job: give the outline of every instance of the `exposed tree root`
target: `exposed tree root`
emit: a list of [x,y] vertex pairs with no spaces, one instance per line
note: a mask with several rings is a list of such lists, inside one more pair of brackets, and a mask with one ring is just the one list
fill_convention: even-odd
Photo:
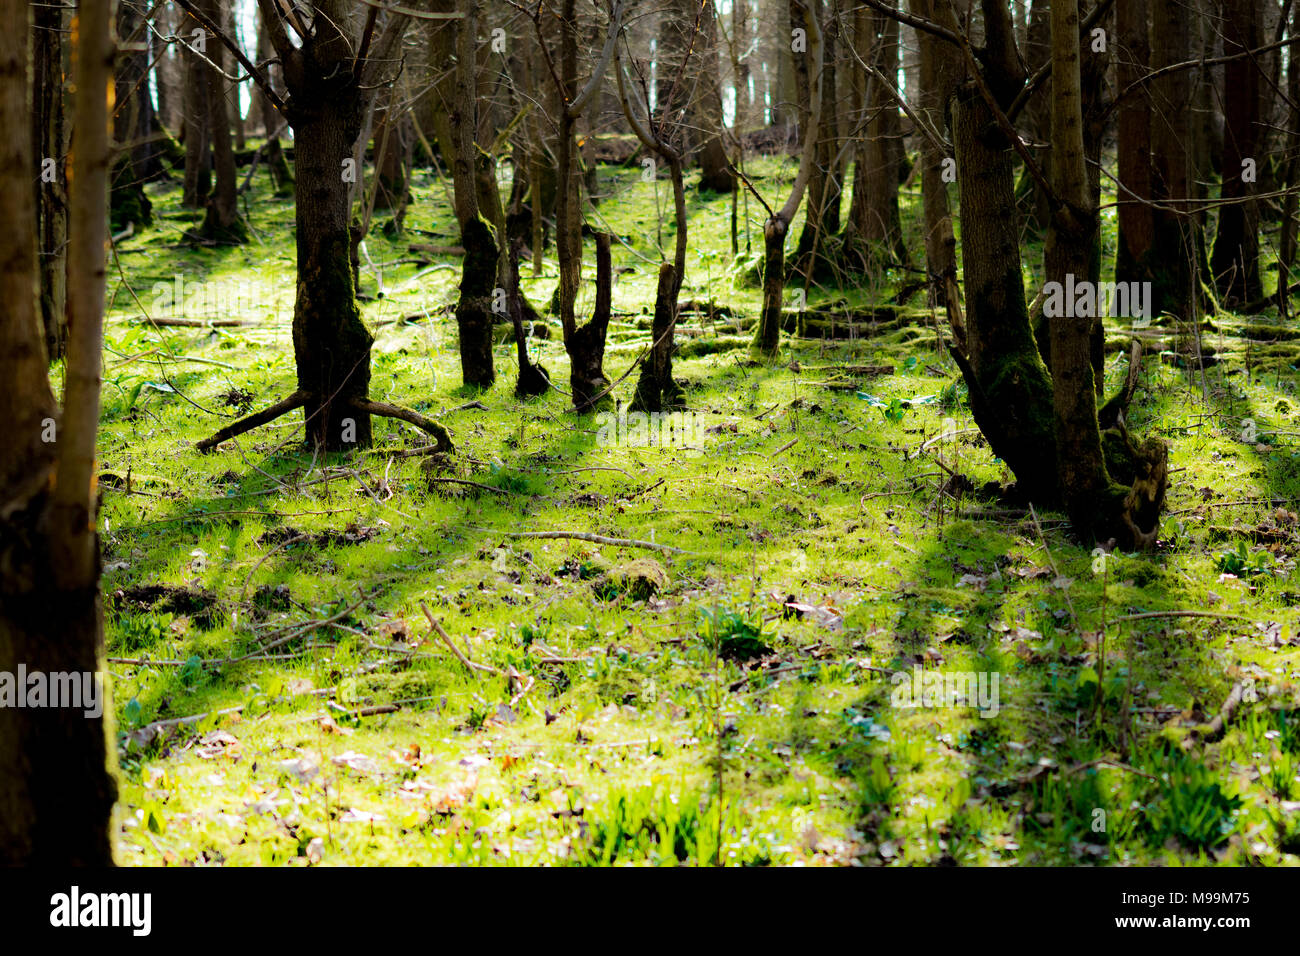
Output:
[[224,441],[272,421],[304,405],[307,401],[309,395],[301,391],[296,391],[285,399],[261,411],[223,428],[212,436],[197,443],[196,448],[202,453],[208,452]]
[[[210,437],[197,443],[196,448],[202,453],[207,453],[223,442],[274,420],[309,403],[312,396],[306,392],[299,390],[274,405],[223,428]],[[452,452],[454,447],[449,433],[444,427],[412,410],[366,399],[353,398],[348,404],[361,412],[402,420],[414,425],[435,438],[437,452]]]

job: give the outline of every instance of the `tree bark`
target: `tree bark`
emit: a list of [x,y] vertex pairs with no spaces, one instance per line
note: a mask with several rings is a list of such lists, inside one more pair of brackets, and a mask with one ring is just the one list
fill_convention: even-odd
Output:
[[211,110],[208,102],[209,86],[207,75],[210,68],[197,54],[196,47],[200,41],[195,37],[195,31],[204,30],[203,48],[205,56],[208,43],[206,31],[193,16],[187,15],[182,20],[180,29],[186,50],[184,56],[184,134],[185,158],[182,205],[188,208],[203,208],[211,189],[211,160],[209,148],[209,133]]
[[[1218,226],[1210,264],[1219,293],[1229,306],[1254,301],[1262,296],[1259,268],[1259,209],[1255,196],[1257,180],[1266,164],[1261,145],[1262,133],[1260,119],[1262,78],[1257,53],[1227,62],[1224,67],[1222,97],[1225,126],[1221,166],[1222,183],[1221,198],[1228,202],[1219,208]],[[1257,0],[1221,0],[1224,56],[1253,51],[1262,44]]]
[[[68,304],[69,316],[66,404],[61,416],[55,409],[47,378],[36,303],[35,214],[28,176],[34,165],[28,137],[7,137],[0,149],[0,215],[8,227],[0,236],[0,291],[10,312],[0,326],[0,374],[8,385],[0,394],[0,442],[8,451],[0,468],[0,669],[11,676],[19,672],[74,675],[80,687],[85,674],[103,686],[102,634],[93,460],[98,419],[109,159],[109,115],[114,52],[112,3],[82,5],[75,24],[74,77],[77,90],[72,158]],[[117,794],[105,718],[106,693],[100,692],[100,713],[64,706],[0,707],[0,866],[112,866],[111,809]],[[23,128],[29,115],[28,68],[29,6],[0,5],[0,125],[9,130]]]
[[62,40],[67,20],[61,3],[33,4],[34,20],[33,55],[35,80],[33,117],[35,158],[41,173],[35,178],[39,263],[40,304],[46,354],[51,362],[63,357],[66,340],[66,247],[68,220],[67,187],[65,173],[67,145],[64,103],[64,76]]
[[[206,99],[209,109],[208,131],[211,138],[213,163],[215,175],[215,189],[209,197],[205,219],[200,233],[204,238],[222,243],[237,244],[247,241],[247,230],[239,214],[237,199],[237,179],[226,100],[226,81],[223,75],[226,61],[224,46],[216,37],[209,37],[207,56],[214,66],[204,65],[208,90]],[[206,13],[215,23],[223,20],[223,0],[206,0]]]

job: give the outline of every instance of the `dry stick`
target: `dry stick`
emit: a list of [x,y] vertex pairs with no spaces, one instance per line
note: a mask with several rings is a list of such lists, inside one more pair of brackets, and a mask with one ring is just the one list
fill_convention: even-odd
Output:
[[239,663],[266,652],[304,635],[312,630],[329,625],[348,615],[368,598],[363,593],[360,599],[329,618],[322,620],[309,622],[296,628],[284,636],[278,638],[250,653],[237,658],[232,658],[216,663],[227,664]]
[[637,547],[662,551],[666,553],[687,554],[696,554],[693,552],[662,544],[632,539],[616,538],[590,533],[567,531],[540,531],[526,532],[502,531],[486,528],[476,528],[480,530],[515,538],[538,538],[571,539],[624,547]]
[[1184,742],[1184,748],[1188,748],[1196,739],[1211,740],[1217,739],[1223,732],[1227,723],[1231,719],[1242,702],[1244,697],[1244,686],[1242,682],[1236,682],[1229,695],[1214,718],[1209,723],[1193,728],[1188,737]]
[[421,600],[421,608],[432,629],[436,632],[457,659],[469,670],[490,673],[500,676],[502,672],[498,669],[490,665],[480,664],[469,659],[455,644],[441,625],[432,615],[425,602]]
[[[1055,579],[1060,579],[1060,574],[1056,567],[1032,502],[1029,505],[1029,511],[1043,547]],[[1067,588],[1060,588],[1066,600],[1076,631],[1078,628],[1078,620]]]
[[463,479],[444,477],[436,477],[430,476],[426,480],[432,483],[449,483],[467,486],[504,495],[512,495],[524,497],[530,496],[526,493],[498,487]]
[[1157,611],[1132,614],[1115,618],[1114,621],[1127,621],[1169,617],[1205,617],[1219,619],[1226,619],[1250,621],[1250,618],[1240,615],[1205,611],[1187,610],[1172,610],[1170,611]]

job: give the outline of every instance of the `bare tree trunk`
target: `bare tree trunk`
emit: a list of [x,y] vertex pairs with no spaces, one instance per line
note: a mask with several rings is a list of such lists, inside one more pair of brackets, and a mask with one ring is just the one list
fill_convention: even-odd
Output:
[[[1221,166],[1222,183],[1221,198],[1229,202],[1219,207],[1218,227],[1210,263],[1217,287],[1227,305],[1237,305],[1262,297],[1259,269],[1259,210],[1255,196],[1257,179],[1263,172],[1264,161],[1260,117],[1262,77],[1256,54],[1229,61],[1224,68],[1222,97],[1225,127]],[[1225,56],[1253,51],[1262,44],[1257,0],[1221,0]]]
[[[207,75],[210,68],[196,53],[201,52],[206,56],[210,38],[194,17],[188,15],[183,17],[180,29],[185,44],[184,127],[185,160],[182,204],[188,208],[203,208],[211,189],[211,159],[209,149],[210,107],[208,101],[209,84]],[[196,31],[203,31],[202,38],[196,37]],[[201,43],[203,51],[196,50]]]
[[457,25],[457,49],[456,102],[449,118],[457,149],[453,165],[456,213],[461,225],[464,254],[459,298],[456,313],[463,380],[466,385],[487,388],[494,383],[492,299],[498,268],[499,248],[491,226],[480,216],[477,175],[477,61],[476,48],[479,7],[477,0],[460,0],[462,18]]
[[[1188,319],[1191,315],[1194,296],[1192,263],[1198,254],[1197,225],[1185,210],[1191,194],[1191,128],[1188,106],[1192,100],[1192,79],[1187,69],[1176,69],[1150,82],[1151,110],[1152,197],[1161,206],[1153,210],[1154,232],[1153,248],[1159,250],[1160,264],[1153,264],[1153,313],[1167,311]],[[1153,72],[1189,59],[1190,52],[1190,27],[1186,6],[1179,0],[1151,0],[1151,68]]]
[[33,118],[35,158],[40,170],[35,180],[39,263],[40,306],[46,353],[51,362],[63,357],[66,340],[66,249],[68,214],[65,162],[67,149],[64,104],[64,77],[62,39],[66,26],[64,7],[56,3],[33,4],[34,22],[33,52],[35,84]]
[[[208,85],[209,127],[215,176],[215,188],[208,201],[207,212],[200,232],[204,238],[224,243],[245,243],[248,237],[247,230],[239,214],[237,199],[237,177],[226,105],[226,81],[220,71],[224,71],[226,61],[224,45],[215,38],[210,38],[208,56],[215,68],[204,65]],[[222,21],[222,0],[206,0],[206,13],[215,22]]]
[[[113,136],[117,149],[111,175],[110,224],[114,230],[124,229],[130,222],[142,228],[152,222],[152,205],[144,190],[145,181],[160,171],[160,165],[154,158],[156,144],[149,142],[154,131],[153,110],[147,83],[149,57],[147,49],[133,51],[122,56],[118,65],[115,86],[113,122]],[[117,34],[129,43],[140,44],[147,39],[144,20],[134,3],[120,3],[117,8]]]
[[1152,188],[1151,140],[1152,132],[1151,104],[1146,83],[1133,87],[1146,72],[1150,56],[1147,0],[1126,0],[1117,6],[1117,39],[1116,62],[1117,94],[1134,89],[1117,107],[1118,244],[1115,267],[1116,282],[1150,281],[1152,274],[1151,261],[1154,245],[1154,220],[1151,206]]
[[[0,442],[6,447],[0,478],[0,672],[72,677],[78,690],[103,686],[103,640],[93,462],[98,421],[109,157],[107,106],[113,78],[113,4],[83,4],[76,22],[74,62],[76,136],[72,156],[68,305],[70,315],[65,409],[59,415],[48,384],[36,305],[35,214],[28,177],[34,165],[28,137],[6,137],[0,167],[0,215],[7,226],[0,238],[0,290],[9,312],[0,326],[0,374],[8,386],[0,392]],[[104,712],[108,706],[103,691],[93,691],[84,706],[0,707],[0,866],[112,866],[111,809],[117,794]],[[26,4],[0,5],[0,123],[7,130],[23,129],[29,116],[28,66],[29,8]]]
[[819,127],[823,105],[822,73],[823,55],[822,33],[815,2],[808,0],[802,9],[808,44],[805,55],[811,62],[808,71],[810,82],[811,115],[805,127],[800,167],[786,202],[781,208],[772,212],[764,226],[765,254],[763,273],[764,277],[764,296],[759,322],[755,329],[754,348],[762,355],[773,358],[779,353],[782,299],[785,279],[785,263],[784,244],[792,220],[802,200],[814,166],[817,148],[816,131]]
[[713,0],[702,0],[700,7],[700,26],[697,44],[701,61],[701,68],[697,83],[698,92],[693,113],[693,122],[701,131],[701,144],[696,157],[701,170],[699,189],[719,193],[729,193],[735,188],[736,179],[731,169],[723,139],[723,113],[718,54],[716,12]]
[[[1111,483],[1104,462],[1094,394],[1094,372],[1091,361],[1091,338],[1097,318],[1095,300],[1093,313],[1077,315],[1071,302],[1050,319],[1050,357],[1055,417],[1057,473],[1065,507],[1077,532],[1086,538],[1114,524],[1129,489]],[[1049,220],[1045,251],[1046,279],[1066,287],[1089,279],[1089,261],[1097,227],[1096,211],[1091,199],[1085,160],[1082,84],[1080,62],[1078,0],[1052,0],[1051,15],[1052,108],[1051,113],[1051,181],[1059,203]]]
[[[927,271],[934,303],[947,305],[950,288],[955,290],[957,272],[956,245],[949,205],[948,184],[955,181],[955,163],[931,137],[922,135],[920,149]],[[923,31],[917,31],[920,65],[919,113],[936,133],[944,128],[944,116],[946,105],[961,76],[960,56],[952,46]],[[933,20],[938,19],[955,30],[955,22],[942,2],[931,0],[913,0],[912,12]],[[954,329],[960,346],[964,338],[964,322]]]

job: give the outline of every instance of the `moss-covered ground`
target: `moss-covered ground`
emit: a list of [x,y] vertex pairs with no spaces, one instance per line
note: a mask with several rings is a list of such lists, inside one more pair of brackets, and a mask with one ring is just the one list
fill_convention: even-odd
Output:
[[[636,447],[600,440],[598,418],[573,415],[563,394],[516,400],[513,343],[497,348],[498,385],[482,394],[462,389],[454,334],[458,259],[409,249],[458,242],[444,182],[420,170],[404,239],[385,239],[379,215],[367,240],[363,316],[375,335],[371,396],[418,409],[451,429],[457,453],[446,463],[415,454],[426,438],[403,423],[376,418],[374,448],[349,455],[314,455],[301,446],[301,411],[199,456],[193,445],[238,415],[292,392],[293,213],[258,172],[246,203],[254,239],[244,247],[192,247],[176,184],[152,187],[157,222],[119,243],[110,276],[100,469],[106,621],[121,775],[118,858],[125,864],[1293,864],[1300,862],[1300,635],[1296,616],[1300,431],[1295,330],[1275,316],[1210,316],[1199,342],[1218,361],[1201,372],[1188,356],[1195,334],[1155,321],[1128,428],[1171,441],[1169,512],[1155,553],[1105,555],[1071,539],[1062,516],[995,499],[979,489],[1009,476],[976,431],[923,291],[897,302],[903,318],[845,341],[784,338],[780,362],[757,364],[746,345],[759,298],[744,261],[761,250],[761,208],[751,197],[737,265],[730,249],[731,198],[690,195],[691,250],[683,296],[728,305],[733,319],[683,318],[676,371],[700,430],[690,447]],[[588,221],[619,236],[607,372],[618,379],[646,346],[660,249],[671,249],[670,191],[631,168],[602,168],[603,200]],[[901,270],[806,293],[810,309],[885,305],[919,275]],[[997,697],[935,700],[932,674],[969,675]],[[761,158],[747,168],[770,202],[790,183],[792,164]],[[1128,373],[1127,330],[1112,323],[1106,382],[1113,393]],[[568,380],[558,327],[532,347],[557,384]],[[524,267],[524,289],[539,306],[549,300],[557,272],[549,251],[542,277]],[[907,186],[903,220],[918,250],[920,195]],[[562,530],[641,542],[631,546],[517,533]],[[1236,686],[1242,701],[1218,734],[1205,728]],[[1026,286],[1034,290],[1040,254],[1027,236]],[[580,313],[593,303],[589,244]],[[635,375],[614,391],[626,403]]]

